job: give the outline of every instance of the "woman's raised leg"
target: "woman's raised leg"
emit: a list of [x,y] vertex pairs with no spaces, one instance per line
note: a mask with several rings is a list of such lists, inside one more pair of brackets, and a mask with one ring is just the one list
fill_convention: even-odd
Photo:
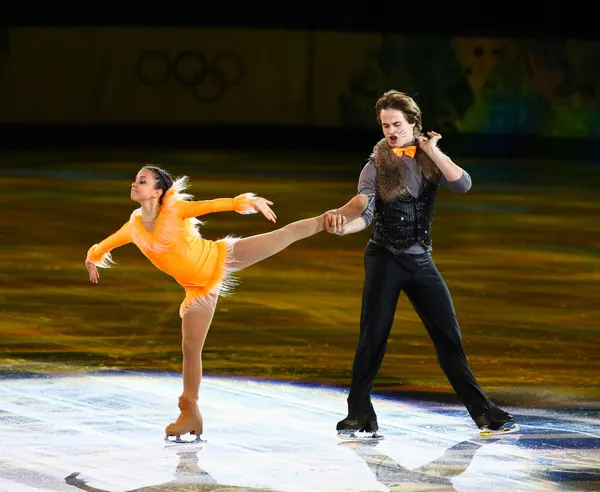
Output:
[[232,267],[237,270],[241,270],[278,253],[293,243],[306,238],[323,231],[325,214],[307,219],[300,220],[289,224],[271,232],[243,238],[237,241],[233,248],[233,258]]

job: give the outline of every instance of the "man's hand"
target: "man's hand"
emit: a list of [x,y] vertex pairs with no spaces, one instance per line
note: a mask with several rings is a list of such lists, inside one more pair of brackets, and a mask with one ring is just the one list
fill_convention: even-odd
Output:
[[437,142],[442,138],[441,134],[431,131],[426,133],[429,138],[426,138],[422,136],[416,137],[420,148],[431,157],[431,154],[439,150],[437,146]]
[[341,214],[336,210],[331,210],[325,213],[324,223],[324,227],[327,232],[332,233],[339,235],[345,235],[345,228],[347,221],[346,217]]

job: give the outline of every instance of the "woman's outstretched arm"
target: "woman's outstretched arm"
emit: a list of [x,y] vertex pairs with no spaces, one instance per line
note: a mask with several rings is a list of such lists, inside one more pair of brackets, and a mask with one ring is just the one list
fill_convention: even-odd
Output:
[[274,204],[272,202],[257,196],[252,193],[246,193],[232,198],[221,198],[209,200],[191,201],[179,201],[176,206],[180,217],[185,219],[217,212],[232,211],[242,214],[254,214],[260,212],[268,219],[275,223],[276,216],[269,206]]
[[99,243],[94,245],[88,250],[85,262],[90,278],[90,282],[97,283],[100,276],[96,267],[107,268],[114,264],[110,251],[116,248],[132,242],[132,239],[129,220],[117,231]]

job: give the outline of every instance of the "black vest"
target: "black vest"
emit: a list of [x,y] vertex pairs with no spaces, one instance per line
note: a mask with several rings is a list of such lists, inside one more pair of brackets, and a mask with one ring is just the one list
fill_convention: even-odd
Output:
[[421,242],[426,248],[431,248],[432,242],[431,228],[434,214],[434,205],[437,189],[437,184],[423,178],[423,192],[416,198],[407,192],[389,201],[383,200],[379,194],[376,195],[374,211],[372,240],[397,254],[408,248],[416,242]]

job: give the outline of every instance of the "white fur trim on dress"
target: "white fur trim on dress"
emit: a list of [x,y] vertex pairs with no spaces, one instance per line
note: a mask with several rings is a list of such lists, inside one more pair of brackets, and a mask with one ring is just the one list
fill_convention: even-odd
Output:
[[[254,214],[258,213],[258,209],[257,211],[252,205],[248,205],[238,210],[237,209],[237,213],[242,214]],[[248,192],[238,196],[243,197],[244,197],[248,199],[250,201],[258,197],[257,196],[257,195],[251,192]]]
[[[134,242],[155,253],[163,252],[169,249],[176,240],[173,240],[181,233],[187,232],[199,238],[202,238],[198,227],[204,223],[194,217],[186,219],[182,221],[178,218],[174,205],[177,200],[193,200],[193,195],[183,192],[189,185],[189,179],[186,175],[174,180],[172,187],[167,192],[164,199],[161,214],[160,212],[162,222],[160,230],[156,236],[148,232],[142,228],[136,227],[131,228]],[[135,220],[137,216],[141,215],[141,207],[131,214],[130,221]]]
[[229,235],[224,238],[217,241],[226,243],[227,247],[225,254],[226,258],[224,264],[222,280],[217,284],[207,293],[197,298],[193,303],[184,308],[185,301],[181,304],[179,313],[182,318],[186,311],[203,311],[207,309],[215,309],[219,297],[226,297],[232,294],[234,289],[239,283],[239,279],[232,274],[239,270],[236,266],[236,261],[233,255],[233,250],[236,242],[242,238]]
[[[114,265],[117,265],[117,261],[116,263],[112,258],[111,252],[106,252],[102,257],[101,261],[95,262],[88,260],[88,261],[92,262],[96,267],[101,268],[110,268]],[[93,251],[98,245],[99,244],[94,244],[90,250]]]

